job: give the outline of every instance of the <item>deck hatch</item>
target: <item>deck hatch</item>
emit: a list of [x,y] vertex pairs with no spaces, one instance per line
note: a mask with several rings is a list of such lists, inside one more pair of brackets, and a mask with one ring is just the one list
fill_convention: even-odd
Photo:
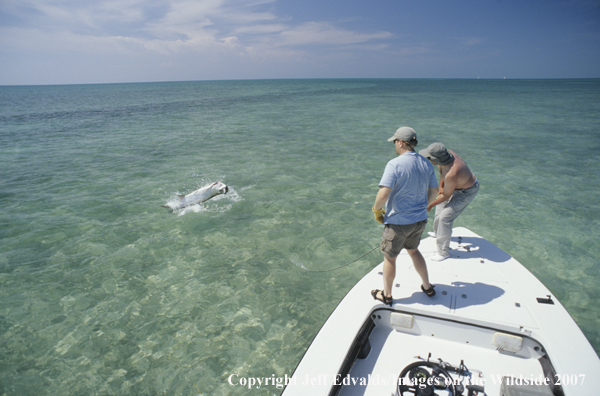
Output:
[[522,349],[523,343],[523,338],[521,337],[508,334],[504,333],[496,332],[493,337],[493,345],[499,350],[510,352],[514,352],[514,353],[518,352]]
[[414,322],[414,318],[412,315],[395,312],[390,314],[390,324],[397,330],[399,329],[397,328],[412,329]]

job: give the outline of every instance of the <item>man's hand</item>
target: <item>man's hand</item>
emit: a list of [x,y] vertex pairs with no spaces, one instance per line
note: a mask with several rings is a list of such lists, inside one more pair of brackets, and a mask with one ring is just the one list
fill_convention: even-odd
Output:
[[377,210],[376,211],[375,206],[373,206],[372,209],[374,213],[375,219],[375,220],[381,224],[383,224],[384,219],[385,209],[383,208],[379,210]]

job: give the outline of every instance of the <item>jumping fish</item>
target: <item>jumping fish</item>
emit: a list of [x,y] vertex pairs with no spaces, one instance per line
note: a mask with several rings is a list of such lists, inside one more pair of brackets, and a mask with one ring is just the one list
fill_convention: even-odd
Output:
[[204,202],[218,195],[225,194],[228,192],[228,186],[221,182],[215,182],[215,183],[202,187],[186,195],[178,195],[179,201],[174,203],[170,202],[162,206],[174,210],[178,210],[197,204]]

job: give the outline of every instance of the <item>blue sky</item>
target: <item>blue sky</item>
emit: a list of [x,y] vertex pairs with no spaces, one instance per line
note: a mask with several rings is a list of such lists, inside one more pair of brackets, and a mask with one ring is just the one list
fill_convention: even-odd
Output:
[[0,85],[99,83],[157,81],[291,78],[600,78],[600,0],[0,0]]

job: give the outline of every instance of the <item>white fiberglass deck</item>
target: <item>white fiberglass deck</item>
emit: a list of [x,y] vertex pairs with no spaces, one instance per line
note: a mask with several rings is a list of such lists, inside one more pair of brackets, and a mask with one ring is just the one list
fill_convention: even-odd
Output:
[[[500,395],[500,379],[504,376],[533,380],[543,377],[543,370],[538,359],[545,354],[549,357],[563,386],[566,396],[600,394],[600,360],[581,331],[560,303],[552,297],[552,303],[538,302],[538,298],[547,298],[551,293],[528,271],[509,255],[467,229],[458,228],[453,231],[451,258],[440,263],[427,259],[435,254],[435,240],[429,237],[421,241],[420,249],[427,261],[431,282],[436,285],[436,296],[429,298],[420,289],[421,282],[407,254],[401,254],[397,261],[397,274],[393,293],[394,303],[392,309],[371,298],[370,290],[382,287],[382,268],[381,264],[363,278],[345,297],[319,332],[296,370],[292,381],[282,395],[332,395],[332,384],[345,382],[339,395],[394,395],[398,374],[406,365],[422,359],[437,362],[441,359],[454,366],[463,363],[473,375],[469,380],[475,384],[483,384],[487,395]],[[369,337],[371,348],[365,359],[357,359],[349,372],[342,375],[349,349],[369,316],[373,319],[374,327]]]

